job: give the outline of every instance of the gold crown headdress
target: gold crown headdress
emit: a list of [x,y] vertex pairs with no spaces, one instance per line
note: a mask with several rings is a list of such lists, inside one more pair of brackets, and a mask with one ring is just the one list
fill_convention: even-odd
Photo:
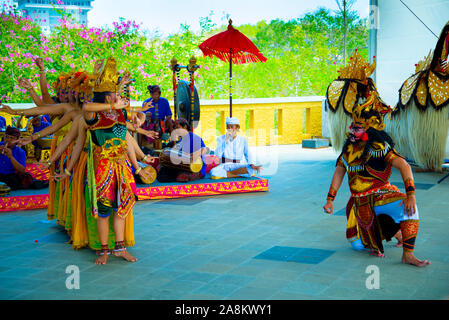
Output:
[[343,78],[344,79],[354,79],[359,81],[365,84],[370,75],[374,72],[376,65],[375,61],[371,64],[365,61],[362,56],[358,52],[356,48],[354,55],[350,57],[349,63],[343,68],[338,71],[340,74],[339,79]]
[[68,72],[70,73],[62,73],[58,76],[56,80],[52,85],[55,90],[55,91],[59,91],[61,89],[65,90],[68,88],[69,82],[73,74],[73,72]]
[[95,82],[95,76],[88,73],[84,71],[79,71],[74,74],[69,81],[69,86],[74,92],[84,94],[84,96],[89,96],[92,92],[92,88]]
[[110,57],[103,66],[100,70],[98,75],[94,83],[94,92],[118,92],[120,88],[118,81],[119,75],[117,71],[117,65],[116,60],[112,57]]
[[355,107],[353,108],[352,113],[353,122],[362,126],[366,130],[371,127],[379,131],[384,130],[385,126],[383,119],[386,114],[392,111],[390,107],[384,103],[382,101],[377,95],[371,94],[364,103],[357,103]]

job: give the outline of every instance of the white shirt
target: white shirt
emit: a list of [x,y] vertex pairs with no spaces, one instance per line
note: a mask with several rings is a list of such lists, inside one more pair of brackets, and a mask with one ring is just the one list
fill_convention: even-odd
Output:
[[255,162],[253,158],[249,148],[247,138],[240,136],[236,136],[232,141],[229,137],[226,143],[226,134],[221,136],[217,137],[217,146],[214,154],[220,158],[224,157],[231,160],[240,160],[240,164],[254,164]]

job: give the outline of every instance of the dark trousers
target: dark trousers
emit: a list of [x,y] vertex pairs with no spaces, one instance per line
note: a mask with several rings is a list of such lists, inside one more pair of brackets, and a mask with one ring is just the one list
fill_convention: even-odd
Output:
[[160,182],[176,182],[178,181],[177,177],[183,174],[187,175],[189,181],[197,180],[203,178],[203,176],[199,173],[193,173],[173,168],[165,167],[161,167],[157,175],[157,180]]
[[0,174],[0,182],[6,183],[12,190],[27,189],[39,189],[48,187],[48,181],[35,180],[30,173],[27,172],[23,173],[5,174]]

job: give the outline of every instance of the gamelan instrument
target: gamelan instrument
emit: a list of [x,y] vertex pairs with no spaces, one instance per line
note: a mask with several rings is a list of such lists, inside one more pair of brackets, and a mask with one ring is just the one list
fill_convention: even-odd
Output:
[[178,150],[169,148],[165,148],[161,153],[159,157],[159,161],[161,166],[166,167],[173,168],[194,173],[200,172],[203,164],[200,156],[196,161],[192,161],[190,154],[185,153]]

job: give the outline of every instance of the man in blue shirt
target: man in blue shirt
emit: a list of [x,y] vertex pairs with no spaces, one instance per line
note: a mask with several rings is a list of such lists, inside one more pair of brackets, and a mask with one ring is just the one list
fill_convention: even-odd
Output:
[[33,127],[33,133],[36,133],[41,131],[47,127],[52,125],[50,121],[47,120],[45,116],[35,116],[30,120]]
[[[192,132],[189,123],[184,119],[180,118],[175,123],[175,128],[172,133],[172,140],[175,141],[180,137],[182,138],[173,149],[178,150],[186,155],[190,155],[194,162],[200,156],[202,161],[202,166],[200,171],[195,173],[184,171],[184,170],[161,166],[161,168],[156,179],[160,182],[175,182],[173,181],[183,182],[192,181],[204,178],[206,174],[206,167],[207,169],[206,161],[204,156],[208,151],[202,138]],[[180,158],[179,161],[183,161]]]
[[165,98],[161,97],[161,88],[157,85],[152,85],[147,87],[152,97],[147,99],[143,102],[142,108],[143,107],[145,113],[150,112],[151,114],[151,121],[155,123],[156,115],[156,104],[157,106],[158,120],[163,122],[163,125],[161,127],[163,132],[162,133],[166,132],[170,133],[173,127],[172,122],[172,114],[168,100]]
[[16,128],[8,126],[5,132],[4,141],[0,142],[0,181],[5,183],[13,190],[15,190],[30,186],[32,182],[32,178],[30,174],[28,177],[25,170],[26,164],[26,152],[15,144],[20,137],[20,131]]
[[2,116],[0,116],[0,130],[5,130],[6,128],[6,119]]

